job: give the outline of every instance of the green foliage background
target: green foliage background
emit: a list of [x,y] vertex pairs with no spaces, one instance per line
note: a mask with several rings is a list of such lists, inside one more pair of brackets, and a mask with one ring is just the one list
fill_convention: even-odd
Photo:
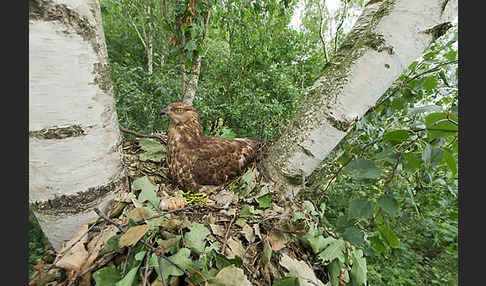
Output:
[[[311,177],[307,187],[313,192],[306,192],[306,196],[322,205],[322,218],[316,220],[316,227],[332,231],[363,251],[366,261],[368,285],[458,285],[458,144],[457,29],[456,25],[428,49],[423,57],[416,60],[358,123]],[[297,1],[264,1],[225,0],[214,2],[206,46],[196,46],[204,53],[194,106],[200,113],[205,134],[257,138],[271,142],[286,128],[295,108],[295,103],[313,83],[326,63],[319,32],[319,18],[315,0],[310,0],[304,8],[304,17],[299,32],[288,25],[296,7]],[[167,131],[168,119],[158,114],[167,104],[180,100],[180,85],[177,51],[170,41],[170,33],[163,29],[158,30],[154,47],[154,73],[147,74],[145,50],[125,15],[123,1],[101,0],[101,8],[119,121],[122,126],[143,133]],[[324,20],[324,29],[333,29],[328,23],[360,12],[364,1],[348,1],[347,11],[342,3],[339,11]],[[30,263],[42,253],[40,230],[30,221]],[[332,62],[335,37],[326,40],[328,58]],[[304,241],[321,241],[317,231],[307,235]],[[338,32],[338,45],[346,33],[343,29]],[[163,27],[163,21],[159,19],[154,24]],[[190,58],[186,56],[186,65],[190,65]],[[316,255],[315,264],[321,263]]]

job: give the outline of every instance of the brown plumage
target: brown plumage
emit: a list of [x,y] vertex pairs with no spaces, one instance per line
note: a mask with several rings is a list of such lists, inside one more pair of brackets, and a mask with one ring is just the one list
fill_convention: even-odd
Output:
[[212,136],[203,136],[203,132],[197,111],[190,105],[182,103],[172,103],[160,113],[169,115],[170,121],[168,134],[167,151],[167,163],[172,176],[178,184],[186,189],[193,191],[201,191],[205,192],[210,187],[217,190],[221,188],[230,179],[240,174],[243,169],[255,158],[260,142],[256,140],[247,138],[240,138],[230,139]]

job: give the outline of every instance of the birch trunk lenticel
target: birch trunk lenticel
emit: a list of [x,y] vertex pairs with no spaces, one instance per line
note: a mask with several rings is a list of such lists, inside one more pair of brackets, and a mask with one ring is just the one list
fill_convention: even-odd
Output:
[[72,0],[29,0],[29,202],[38,220],[43,231],[55,249],[59,250],[62,243],[76,234],[81,226],[98,216],[91,210],[95,207],[105,210],[121,183],[126,181],[121,161],[121,137],[119,132],[104,36],[101,21],[99,4],[97,0],[76,1]]
[[288,129],[270,149],[269,156],[263,161],[268,177],[281,182],[284,190],[283,194],[288,198],[296,195],[305,177],[310,175],[341,140],[358,119],[364,115],[387,89],[408,67],[414,60],[421,56],[427,47],[451,27],[450,23],[457,14],[457,0],[370,0],[350,32],[346,37],[336,54],[299,104]]

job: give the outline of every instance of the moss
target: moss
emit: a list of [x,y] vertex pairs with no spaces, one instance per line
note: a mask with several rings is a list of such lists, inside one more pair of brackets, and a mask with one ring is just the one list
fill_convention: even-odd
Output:
[[48,215],[59,216],[65,214],[78,214],[89,210],[96,206],[103,197],[110,193],[117,191],[119,186],[123,183],[126,184],[126,177],[122,177],[104,186],[90,188],[86,191],[77,193],[73,195],[67,195],[57,196],[53,199],[41,202],[37,202],[31,203],[30,207],[37,213]]

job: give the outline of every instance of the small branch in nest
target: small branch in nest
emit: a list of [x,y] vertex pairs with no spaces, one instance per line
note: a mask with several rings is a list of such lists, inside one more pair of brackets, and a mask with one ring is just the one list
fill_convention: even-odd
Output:
[[[94,208],[94,211],[102,218],[109,223],[115,225],[121,232],[126,233],[126,230],[119,224],[110,219],[102,212],[97,208]],[[186,275],[190,278],[192,279],[192,275],[180,266],[167,257],[162,254],[159,255],[180,270]],[[138,241],[140,242],[146,246],[153,252],[158,253],[157,248],[156,248],[150,244],[142,240]]]
[[225,247],[226,249],[228,235],[230,230],[231,226],[235,220],[237,216],[237,210],[230,222],[226,230],[225,237],[224,236],[223,246],[221,251],[221,255],[222,253],[224,256]]
[[158,257],[158,261],[160,273],[161,274],[162,282],[163,286],[167,286],[167,284],[165,280],[165,279],[164,275],[165,276],[162,265],[162,257],[160,254]]
[[147,283],[148,275],[149,277],[148,266],[149,262],[151,253],[153,252],[149,251],[148,250],[146,257],[146,262],[144,274],[142,286],[145,286]]
[[131,130],[125,128],[121,126],[119,126],[120,130],[124,132],[140,138],[153,138],[159,140],[160,140],[161,143],[165,145],[167,144],[167,139],[161,136],[157,135],[151,135],[141,134]]

